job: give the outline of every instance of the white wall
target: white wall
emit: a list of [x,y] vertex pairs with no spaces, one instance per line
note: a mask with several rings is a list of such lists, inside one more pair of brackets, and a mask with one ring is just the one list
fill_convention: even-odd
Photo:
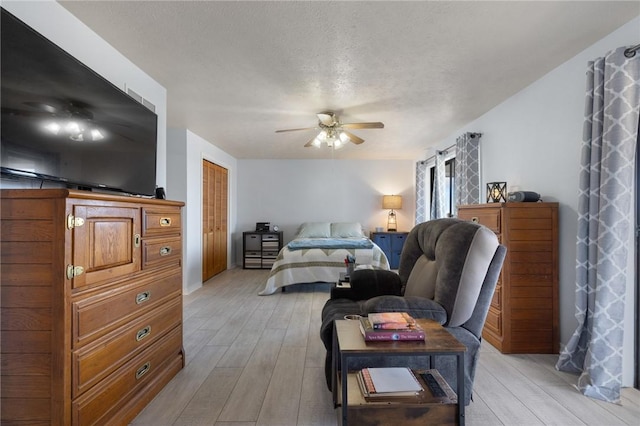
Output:
[[202,161],[205,159],[227,169],[228,173],[228,227],[229,231],[227,264],[230,268],[234,263],[232,240],[237,221],[236,217],[237,183],[237,160],[187,129],[169,129],[167,146],[168,158],[167,170],[168,176],[167,198],[178,200],[186,202],[183,212],[183,293],[188,294],[202,286]]
[[238,193],[237,232],[235,238],[237,262],[241,263],[242,231],[255,230],[255,223],[264,221],[279,225],[284,234],[285,243],[292,239],[298,226],[305,221],[359,221],[367,231],[386,226],[388,210],[382,210],[382,195],[398,194],[403,196],[403,208],[397,211],[398,230],[408,230],[412,228],[415,214],[414,177],[415,162],[407,160],[372,161],[368,160],[238,160]]
[[[542,194],[544,201],[559,201],[560,253],[560,329],[561,346],[565,346],[578,324],[574,317],[575,293],[575,267],[577,224],[577,193],[584,110],[587,62],[617,47],[638,44],[640,21],[638,17],[585,50],[487,113],[458,130],[440,143],[438,147],[443,148],[455,143],[455,138],[466,131],[481,132],[483,186],[490,181],[507,181],[509,191],[517,189],[535,191]],[[628,290],[627,300],[623,373],[625,385],[631,385],[633,377],[633,326],[634,272],[631,268],[628,272]],[[631,234],[629,247],[633,247]]]
[[[166,89],[159,84],[105,41],[98,36],[59,4],[53,1],[2,1],[2,7],[36,30],[79,60],[116,86],[124,91],[129,87],[155,105],[158,118],[158,134],[157,173],[156,182],[158,186],[166,186],[166,110],[167,100]],[[23,186],[32,186],[32,182],[25,182]]]

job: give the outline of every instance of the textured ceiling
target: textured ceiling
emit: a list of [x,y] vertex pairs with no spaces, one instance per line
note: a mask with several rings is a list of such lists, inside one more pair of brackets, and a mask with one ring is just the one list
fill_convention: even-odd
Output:
[[[348,2],[142,1],[61,1],[62,5],[168,90],[168,126],[189,129],[236,158],[282,158],[413,159],[423,156],[425,149],[476,118],[636,16],[640,14],[640,2],[587,1],[549,2],[436,1],[422,2]],[[274,134],[277,129],[312,127],[318,123],[314,113],[326,110],[338,111],[343,122],[382,121],[386,128],[352,131],[367,141],[335,152],[302,147],[315,133],[311,131]]]

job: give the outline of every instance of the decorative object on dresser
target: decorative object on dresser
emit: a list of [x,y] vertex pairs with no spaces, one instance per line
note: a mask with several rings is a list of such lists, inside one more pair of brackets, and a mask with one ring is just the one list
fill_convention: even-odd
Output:
[[487,203],[498,203],[507,201],[507,182],[491,182],[487,184]]
[[57,425],[128,424],[185,364],[182,344],[182,263],[181,202],[110,195],[60,189],[41,190],[1,190],[1,244],[2,328],[1,342],[2,370],[2,424],[46,424]]
[[486,226],[497,234],[502,244],[508,248],[500,279],[490,306],[483,333],[485,339],[503,353],[559,353],[558,306],[558,203],[510,203],[467,205],[457,207],[459,218],[476,222]]
[[[243,232],[243,269],[270,269],[272,266],[283,244],[283,235],[282,231],[272,232],[268,231],[269,227],[269,223],[262,223],[262,230],[266,226],[267,231],[253,231]],[[256,227],[259,227],[257,223]]]
[[389,261],[389,265],[391,269],[398,269],[400,258],[402,251],[408,232],[373,232],[371,236],[372,241],[380,247],[387,257]]
[[388,216],[387,231],[392,232],[397,230],[397,221],[396,214],[394,210],[398,210],[402,208],[402,197],[399,195],[383,195],[382,208],[385,209],[391,209]]
[[532,191],[516,191],[508,193],[508,202],[535,202],[542,201],[540,194]]

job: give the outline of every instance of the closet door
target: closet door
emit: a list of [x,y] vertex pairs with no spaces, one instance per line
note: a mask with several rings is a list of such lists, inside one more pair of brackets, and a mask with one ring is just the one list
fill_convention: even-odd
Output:
[[203,257],[202,261],[203,267],[202,275],[204,281],[225,270],[227,263],[227,230],[228,170],[203,159]]

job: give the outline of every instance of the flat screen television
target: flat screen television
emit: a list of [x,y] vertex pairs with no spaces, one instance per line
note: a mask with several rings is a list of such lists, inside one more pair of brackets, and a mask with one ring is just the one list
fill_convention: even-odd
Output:
[[64,186],[76,189],[97,189],[152,196],[156,191],[157,115],[7,11],[2,8],[0,49],[1,87],[0,164],[3,177],[26,178],[57,182],[56,186]]

